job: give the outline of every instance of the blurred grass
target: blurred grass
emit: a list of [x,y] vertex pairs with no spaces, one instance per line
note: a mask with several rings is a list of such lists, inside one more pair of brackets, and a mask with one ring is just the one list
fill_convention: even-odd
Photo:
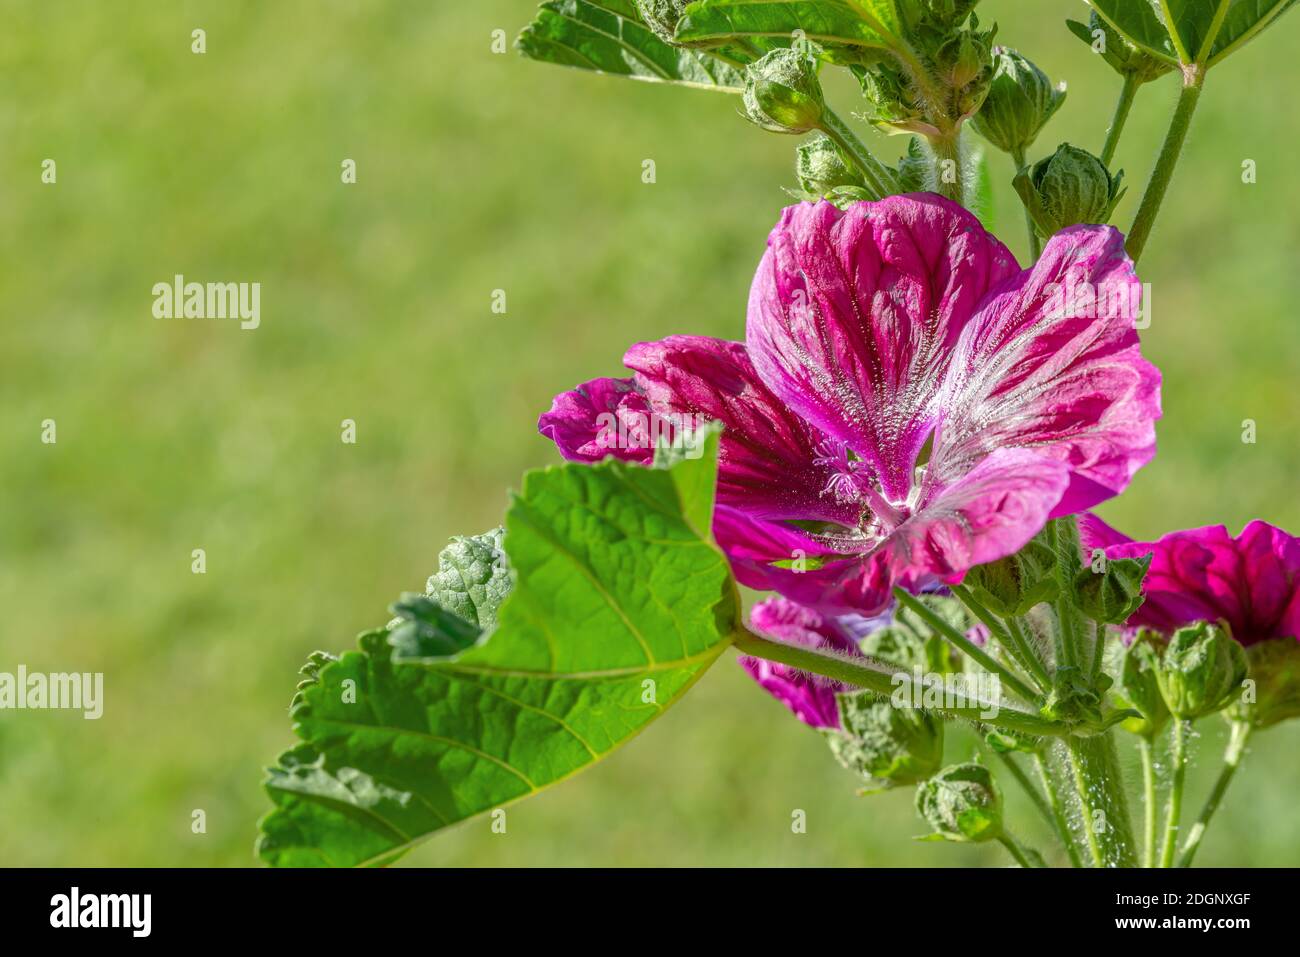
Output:
[[[553,68],[490,52],[492,30],[514,35],[533,13],[527,0],[195,2],[1,0],[0,63],[8,88],[0,103],[0,456],[0,669],[105,671],[106,713],[98,723],[51,711],[0,713],[0,862],[11,865],[249,865],[263,765],[291,740],[286,710],[300,664],[311,649],[343,650],[403,589],[420,588],[447,536],[496,525],[522,470],[555,459],[533,424],[556,391],[617,368],[629,342],[682,332],[741,337],[748,283],[789,183],[794,139],[764,134],[739,119],[733,99]],[[1144,347],[1166,374],[1160,456],[1104,515],[1137,536],[1222,520],[1235,530],[1255,515],[1299,529],[1300,430],[1295,395],[1300,194],[1292,187],[1300,117],[1279,105],[1300,80],[1293,16],[1211,76],[1190,143],[1141,272],[1153,286],[1154,320]],[[581,778],[511,809],[505,837],[479,818],[420,847],[409,864],[1001,864],[998,853],[909,842],[921,829],[906,792],[864,800],[817,740],[725,661],[647,734]],[[1299,723],[1261,734],[1199,858],[1202,864],[1299,864]],[[1061,24],[1081,3],[986,0],[980,13],[1072,91],[1035,153],[1065,139],[1099,150],[1118,82]],[[261,329],[151,318],[151,285],[174,276],[263,283]],[[1171,77],[1142,95],[1118,155],[1133,186],[1116,219],[1130,221],[1177,89]],[[1005,157],[994,157],[1000,234],[1022,255],[1026,243]],[[1221,741],[1219,727],[1205,722],[1190,804],[1197,808]],[[39,183],[43,158],[57,159],[58,186]],[[342,159],[358,161],[358,185],[339,184]],[[207,550],[207,575],[190,574],[191,549]],[[193,28],[207,29],[208,53],[189,52]],[[342,419],[357,421],[358,444],[339,442]],[[808,812],[808,834],[790,833],[792,809]],[[57,445],[39,443],[44,418],[57,420]],[[1258,444],[1240,443],[1244,418],[1258,421]],[[207,834],[189,832],[194,808],[207,811]],[[870,145],[891,156],[903,143],[871,135]],[[1239,181],[1246,158],[1258,162],[1258,184]],[[508,292],[507,315],[489,311],[496,288]],[[657,183],[640,182],[645,158],[656,160]],[[852,90],[841,82],[832,91],[850,109]]]

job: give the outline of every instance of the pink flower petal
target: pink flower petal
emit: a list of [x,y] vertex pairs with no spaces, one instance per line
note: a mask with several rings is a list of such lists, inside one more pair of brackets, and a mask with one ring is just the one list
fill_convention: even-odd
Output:
[[994,448],[1032,448],[1070,466],[1071,484],[1052,515],[1071,514],[1121,492],[1155,452],[1154,422],[1160,416],[1159,372],[1141,356],[1134,320],[1141,287],[1123,247],[1123,236],[1111,227],[1080,226],[1064,230],[1051,239],[1038,262],[992,295],[961,333],[940,402],[943,412],[930,461],[931,479],[944,483],[964,474]]
[[846,444],[871,466],[887,499],[906,498],[916,458],[928,436],[937,410],[934,403],[954,342],[987,291],[1019,270],[1013,256],[962,207],[938,196],[919,194],[854,205],[844,213],[828,202],[788,207],[772,232],[751,289],[746,339],[757,373],[780,399],[815,425]]
[[650,410],[643,396],[630,379],[601,378],[584,383],[574,390],[556,395],[551,409],[539,418],[538,431],[554,441],[563,457],[571,461],[596,462],[611,456],[648,465],[653,459],[654,444],[650,431]]

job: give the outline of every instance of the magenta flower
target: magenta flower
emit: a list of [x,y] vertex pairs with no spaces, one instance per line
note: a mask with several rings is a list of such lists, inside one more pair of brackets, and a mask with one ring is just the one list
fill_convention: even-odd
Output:
[[1224,526],[1211,526],[1170,533],[1153,542],[1136,542],[1091,515],[1080,521],[1081,537],[1086,553],[1100,547],[1109,558],[1129,558],[1154,555],[1143,585],[1144,603],[1126,623],[1131,627],[1146,626],[1167,634],[1194,621],[1225,622],[1236,640],[1246,646],[1270,639],[1285,637],[1300,639],[1300,540],[1263,521],[1251,521],[1235,539]]
[[[1009,251],[960,206],[928,193],[839,208],[825,202],[787,207],[771,234],[750,293],[745,344],[685,335],[633,346],[624,358],[632,380],[598,380],[558,397],[538,425],[568,459],[590,460],[610,421],[637,412],[658,419],[692,414],[724,423],[714,534],[743,585],[779,593],[825,613],[874,613],[885,607],[896,584],[913,590],[959,579],[968,568],[1018,551],[1051,517],[1080,511],[1120,492],[1154,453],[1154,422],[1159,416],[1159,373],[1141,357],[1134,322],[1141,290],[1119,233],[1108,227],[1074,227],[1054,236],[1033,269],[1021,271]],[[649,462],[653,446],[617,449],[622,458]]]
[[[835,694],[850,689],[847,685],[764,659],[745,656],[740,659],[741,666],[766,690],[784,704],[803,722],[814,728],[839,729],[841,725]],[[852,632],[837,620],[825,617],[810,609],[781,598],[770,598],[756,605],[751,612],[751,625],[757,631],[774,640],[821,650],[829,650],[847,654],[859,654]]]

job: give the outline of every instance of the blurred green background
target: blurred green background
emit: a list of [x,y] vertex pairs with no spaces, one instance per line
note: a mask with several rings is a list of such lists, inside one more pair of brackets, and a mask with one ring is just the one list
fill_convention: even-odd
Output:
[[[0,712],[0,865],[251,865],[263,765],[292,741],[286,708],[307,653],[348,648],[402,590],[420,589],[447,537],[496,525],[522,471],[557,458],[533,425],[556,391],[618,368],[627,344],[679,332],[741,338],[749,280],[790,185],[794,139],[764,133],[739,118],[735,99],[550,67],[491,52],[492,30],[514,35],[533,15],[530,0],[303,1],[0,0],[0,183],[0,457],[0,669],[104,671],[107,708],[98,722],[59,712]],[[1294,16],[1211,74],[1190,142],[1141,271],[1153,287],[1154,320],[1143,344],[1166,378],[1159,458],[1102,514],[1137,537],[1222,520],[1234,531],[1256,515],[1299,530],[1300,417],[1297,408],[1300,194],[1294,177],[1300,114],[1282,105],[1300,81]],[[863,800],[819,740],[747,680],[730,655],[650,731],[580,778],[512,808],[506,836],[478,818],[430,840],[406,864],[753,864],[922,865],[1005,863],[999,851],[923,844],[907,791]],[[1260,734],[1198,862],[1235,865],[1300,864],[1300,721]],[[1071,91],[1034,153],[1066,140],[1099,150],[1119,81],[1062,23],[1087,14],[1079,0],[986,0],[979,12]],[[173,277],[262,282],[262,327],[151,318],[151,285]],[[1142,94],[1118,156],[1133,185],[1115,221],[1130,222],[1178,87],[1169,76]],[[994,156],[999,234],[1023,256],[1023,225],[1006,157]],[[1203,721],[1189,805],[1198,807],[1221,747],[1220,727]],[[863,132],[872,149],[893,158],[904,142]],[[857,108],[849,83],[830,87],[843,113]],[[58,185],[40,183],[42,159],[57,160]],[[357,160],[358,184],[340,184],[342,159]],[[1030,839],[1048,841],[1013,793]],[[193,28],[207,30],[207,54],[189,52]],[[206,549],[207,574],[190,573],[193,548]],[[808,833],[791,834],[792,809],[807,811]],[[57,420],[57,445],[39,442],[45,418]],[[339,441],[344,418],[357,421],[357,445]],[[507,290],[507,314],[490,311],[492,290]],[[1257,162],[1258,184],[1241,183],[1243,160]],[[206,810],[207,833],[190,833],[194,808]],[[657,183],[641,183],[642,160],[656,160]],[[1257,444],[1241,443],[1246,418],[1258,422]],[[950,744],[950,760],[968,756],[965,739]]]

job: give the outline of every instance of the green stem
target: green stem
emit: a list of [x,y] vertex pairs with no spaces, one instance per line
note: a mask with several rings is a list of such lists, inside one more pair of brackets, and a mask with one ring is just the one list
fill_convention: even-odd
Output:
[[1252,726],[1245,722],[1232,722],[1229,742],[1225,751],[1223,768],[1197,820],[1190,833],[1177,864],[1180,868],[1189,867],[1199,847],[1209,823],[1217,809],[1244,756],[1246,743],[1252,731]]
[[[959,130],[950,133],[929,138],[929,142],[936,159],[936,186],[940,194],[960,204],[965,205],[963,175],[959,137]],[[945,162],[952,162],[952,183],[945,180]]]
[[1125,78],[1100,158],[1103,164],[1109,167],[1116,150],[1141,82],[1134,75],[1129,74]]
[[1015,760],[1013,755],[1001,752],[993,751],[1012,776],[1019,784],[1051,827],[1055,828],[1056,820],[1045,798],[1026,773]]
[[[910,702],[916,695],[923,699],[926,688],[947,691],[941,675],[929,680],[923,676],[919,683],[913,673],[886,670],[867,659],[850,657],[764,638],[748,631],[740,631],[733,636],[735,646],[741,653],[776,662],[869,690],[888,698],[899,692]],[[956,695],[941,695],[942,705],[928,707],[937,712],[1029,735],[1056,737],[1070,733],[1069,725],[1001,706],[996,702],[977,701],[968,693],[963,693],[964,703],[948,703],[948,698]]]
[[1184,84],[1162,147],[1126,243],[1127,252],[1135,263],[1140,257],[1147,242],[1181,154],[1204,83],[1204,69],[1198,66],[1184,66]]
[[[1033,218],[1026,206],[1024,213],[1027,227],[1032,261],[1036,262],[1040,257],[1042,249],[1042,242],[1038,234]],[[1012,157],[1017,169],[1017,174],[1025,171],[1028,165],[1024,149],[1018,149],[1012,152]]]
[[1166,869],[1173,865],[1181,812],[1186,768],[1186,738],[1189,727],[1189,722],[1175,719],[1172,730],[1171,751],[1172,778],[1168,799],[1163,841],[1159,866]]
[[1064,811],[1057,786],[1045,756],[1040,752],[1035,754],[1035,763],[1055,821],[1056,829],[1073,867],[1078,868],[1082,867],[1083,863]]
[[1101,674],[1105,645],[1105,626],[1097,622],[1091,622],[1091,631],[1094,639],[1090,664],[1090,681],[1095,687]]
[[1137,863],[1133,836],[1122,778],[1111,732],[1084,738],[1070,737],[1064,742],[1077,791],[1088,844],[1095,867],[1134,867]]
[[1053,550],[1057,557],[1059,594],[1053,605],[1057,618],[1056,667],[1077,666],[1081,660],[1073,602],[1069,596],[1073,587],[1073,570],[1078,562],[1078,548],[1074,543],[1076,535],[1069,532],[1063,535],[1063,523],[1076,521],[1071,517],[1050,522]]
[[1041,866],[1040,864],[1032,863],[1025,851],[1021,846],[1011,835],[1004,832],[996,838],[1022,868],[1028,869]]
[[859,169],[869,186],[882,198],[899,193],[901,189],[893,171],[874,157],[852,130],[837,114],[828,108],[823,111],[821,129]]
[[899,603],[918,616],[937,632],[990,672],[995,674],[1026,702],[1036,702],[1038,697],[1025,681],[972,642],[968,638],[901,587],[894,587],[894,594]]
[[1144,806],[1144,826],[1143,867],[1150,868],[1154,867],[1155,855],[1156,804],[1157,800],[1153,751],[1153,743],[1150,737],[1143,736],[1138,739],[1138,747],[1143,772]]
[[1003,622],[980,602],[968,588],[962,585],[955,585],[951,587],[952,593],[988,628],[992,636],[1015,660],[1020,666],[1029,672],[1042,691],[1046,691],[1050,686],[1050,679],[1043,664],[1020,634],[1010,631],[1011,621]]

